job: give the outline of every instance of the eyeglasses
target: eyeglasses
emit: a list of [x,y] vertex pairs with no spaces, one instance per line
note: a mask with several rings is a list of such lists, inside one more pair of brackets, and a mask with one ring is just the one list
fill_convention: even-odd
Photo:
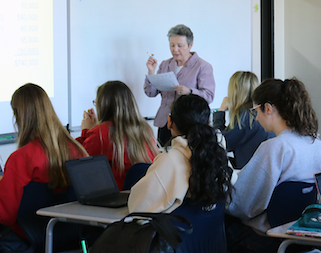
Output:
[[261,107],[261,104],[257,105],[253,107],[250,109],[249,110],[249,111],[255,118],[257,115],[257,111],[254,109]]
[[96,105],[96,100],[93,100],[92,102],[95,107]]

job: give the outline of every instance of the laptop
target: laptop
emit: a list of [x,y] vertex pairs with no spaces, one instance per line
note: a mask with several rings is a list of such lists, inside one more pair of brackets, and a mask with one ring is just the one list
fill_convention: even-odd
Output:
[[66,161],[65,164],[74,188],[78,201],[82,204],[87,205],[116,208],[117,207],[122,207],[127,205],[129,193],[121,192],[120,193],[117,185],[111,168],[106,156],[104,155],[100,155],[96,156],[86,157],[78,159]]

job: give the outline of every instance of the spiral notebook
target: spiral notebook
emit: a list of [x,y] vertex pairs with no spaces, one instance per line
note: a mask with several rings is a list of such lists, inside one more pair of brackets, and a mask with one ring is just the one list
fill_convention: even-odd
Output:
[[106,207],[122,207],[127,205],[129,193],[121,192],[119,190],[109,163],[105,155],[100,155],[96,156],[86,157],[78,159],[66,161],[65,164],[71,180],[78,200],[81,204]]

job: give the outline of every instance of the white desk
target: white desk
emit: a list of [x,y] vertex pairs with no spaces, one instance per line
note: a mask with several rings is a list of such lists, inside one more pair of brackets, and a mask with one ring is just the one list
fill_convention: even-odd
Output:
[[39,209],[37,212],[38,215],[52,217],[47,225],[46,232],[46,253],[53,253],[53,231],[55,224],[59,221],[63,222],[78,223],[82,223],[87,225],[100,226],[106,227],[106,225],[112,223],[121,219],[126,216],[129,212],[127,207],[117,208],[109,208],[93,206],[83,205],[77,201],[63,204]]
[[321,247],[321,239],[319,238],[308,237],[291,235],[286,234],[287,229],[295,223],[295,221],[288,223],[271,229],[267,231],[267,235],[273,237],[281,238],[285,239],[280,245],[278,251],[278,253],[284,253],[287,247],[291,244],[295,244],[308,245],[312,246]]

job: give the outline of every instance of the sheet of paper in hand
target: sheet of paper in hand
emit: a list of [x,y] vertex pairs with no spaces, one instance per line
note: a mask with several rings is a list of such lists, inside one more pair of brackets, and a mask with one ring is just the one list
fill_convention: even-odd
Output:
[[175,90],[173,87],[179,84],[175,75],[173,71],[169,72],[153,75],[146,75],[147,79],[149,80],[152,85],[160,91],[173,91]]

